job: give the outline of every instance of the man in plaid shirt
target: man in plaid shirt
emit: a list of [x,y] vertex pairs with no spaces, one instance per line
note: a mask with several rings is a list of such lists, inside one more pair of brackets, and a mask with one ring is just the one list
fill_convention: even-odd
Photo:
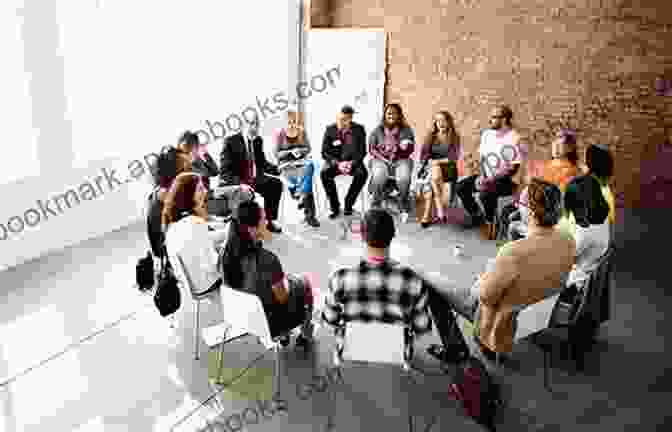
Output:
[[[429,291],[434,289],[431,285],[411,269],[393,262],[387,258],[390,244],[395,234],[393,217],[384,209],[372,209],[366,215],[362,234],[368,245],[368,257],[354,268],[337,270],[329,279],[329,290],[322,316],[327,323],[338,328],[343,328],[347,321],[375,321],[393,324],[398,323],[408,325],[413,333],[417,336],[429,333],[433,328],[428,309]],[[438,323],[441,329],[450,328],[450,332],[442,334],[444,346],[458,346],[459,356],[469,349],[460,334],[459,339],[454,340],[454,336],[460,333],[453,316],[451,323]],[[451,319],[452,314],[441,314],[442,318]]]

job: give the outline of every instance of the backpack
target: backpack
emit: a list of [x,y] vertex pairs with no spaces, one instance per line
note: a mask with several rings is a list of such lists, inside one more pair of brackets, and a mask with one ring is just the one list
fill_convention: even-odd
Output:
[[179,283],[170,264],[167,257],[167,253],[164,245],[164,249],[161,258],[161,271],[159,275],[157,287],[154,297],[154,302],[161,316],[164,317],[171,315],[177,311],[181,305],[181,297]]
[[157,166],[157,176],[159,179],[164,178],[173,178],[177,176],[177,149],[171,146],[169,147],[164,147],[161,152],[158,159]]
[[147,291],[152,289],[154,285],[154,263],[152,253],[148,251],[146,256],[138,260],[138,262],[136,265],[136,283],[140,291]]
[[501,391],[499,384],[495,383],[480,360],[474,357],[469,357],[460,366],[454,383],[450,385],[449,392],[454,399],[461,401],[467,415],[471,417],[478,423],[486,427],[490,432],[495,432],[495,418],[499,408],[502,406]]

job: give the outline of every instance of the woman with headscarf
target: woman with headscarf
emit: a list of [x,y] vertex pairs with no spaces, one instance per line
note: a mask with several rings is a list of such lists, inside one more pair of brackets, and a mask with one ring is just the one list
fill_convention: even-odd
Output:
[[[314,300],[313,285],[307,275],[285,274],[278,256],[263,247],[262,241],[270,238],[271,234],[266,227],[267,223],[264,210],[254,201],[240,203],[237,216],[232,220],[226,245],[219,259],[219,268],[226,284],[232,288],[258,296],[263,304],[269,323],[272,337],[279,336],[302,324],[301,334],[297,340],[297,344],[304,345],[312,339],[312,316]],[[283,340],[284,345],[290,341],[285,336]]]

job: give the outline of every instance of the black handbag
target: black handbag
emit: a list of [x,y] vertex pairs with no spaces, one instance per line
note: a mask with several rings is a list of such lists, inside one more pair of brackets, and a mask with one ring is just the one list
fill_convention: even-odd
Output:
[[139,259],[136,265],[136,283],[140,291],[147,291],[152,289],[155,281],[154,276],[154,263],[152,254],[149,250],[146,256]]
[[181,297],[179,283],[168,260],[167,253],[164,246],[163,253],[161,259],[161,271],[159,275],[157,287],[154,297],[154,302],[161,316],[164,317],[171,315],[178,311],[181,305]]

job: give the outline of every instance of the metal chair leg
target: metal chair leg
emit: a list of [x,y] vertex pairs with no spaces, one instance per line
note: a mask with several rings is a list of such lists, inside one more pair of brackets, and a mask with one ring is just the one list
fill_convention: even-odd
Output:
[[195,359],[199,361],[199,342],[200,334],[199,336],[200,326],[200,300],[196,300],[195,303],[196,301],[195,309],[196,307],[195,316],[196,314],[195,321],[196,319],[195,326],[196,327],[195,334]]
[[549,350],[545,349],[544,350],[544,387],[550,392],[551,390],[549,382],[549,375],[551,364],[551,362],[552,358]]
[[276,396],[280,394],[280,352],[279,343],[276,343],[274,348],[275,352],[275,369],[274,378],[275,388],[274,393]]

